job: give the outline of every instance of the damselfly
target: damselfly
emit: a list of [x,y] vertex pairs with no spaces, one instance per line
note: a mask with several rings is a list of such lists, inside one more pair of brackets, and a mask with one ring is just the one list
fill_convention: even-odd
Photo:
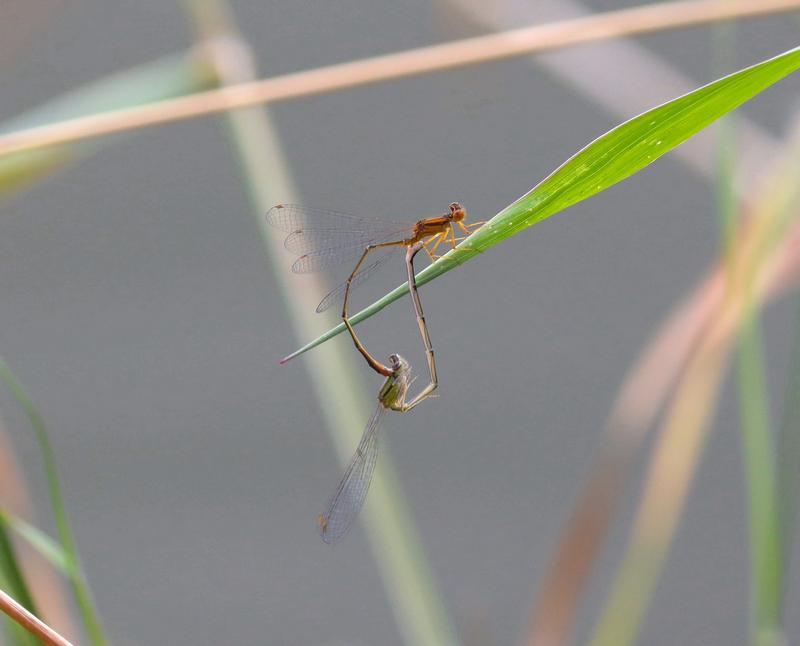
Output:
[[[327,270],[346,261],[358,259],[346,281],[331,290],[317,306],[317,312],[322,312],[343,299],[342,318],[349,330],[357,347],[372,368],[384,376],[389,376],[389,369],[373,359],[356,337],[349,322],[348,309],[350,291],[361,284],[388,261],[394,251],[415,246],[419,243],[433,261],[438,257],[437,252],[442,245],[454,248],[461,237],[456,236],[456,229],[468,236],[475,227],[481,226],[483,222],[465,225],[466,211],[459,203],[452,203],[447,214],[419,220],[412,224],[396,222],[289,204],[274,206],[265,217],[270,224],[288,233],[284,244],[287,249],[300,257],[291,266],[294,273],[307,273]],[[367,257],[376,252],[379,256],[364,266]]]
[[371,482],[378,456],[378,440],[380,424],[385,413],[390,410],[407,413],[433,394],[437,387],[437,376],[434,356],[424,319],[414,278],[413,259],[424,243],[420,242],[406,250],[406,261],[410,288],[420,329],[425,343],[430,379],[429,384],[407,403],[406,398],[412,381],[410,364],[402,357],[394,353],[389,357],[390,367],[381,366],[387,370],[387,378],[378,394],[378,406],[368,422],[355,453],[351,460],[324,513],[319,516],[317,521],[321,536],[326,543],[335,543],[346,534],[361,509]]
[[321,536],[326,543],[332,544],[341,539],[349,530],[364,503],[371,482],[378,456],[378,442],[379,430],[384,414],[390,410],[405,412],[409,411],[431,394],[424,391],[410,402],[405,402],[406,394],[412,381],[410,365],[401,355],[392,354],[390,360],[393,372],[386,380],[378,394],[378,405],[369,420],[356,450],[342,478],[328,504],[325,512],[318,517],[317,522]]

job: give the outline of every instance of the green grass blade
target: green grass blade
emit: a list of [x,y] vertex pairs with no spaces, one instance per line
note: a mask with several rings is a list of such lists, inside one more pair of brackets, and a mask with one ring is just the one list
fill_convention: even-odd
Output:
[[5,527],[0,530],[0,569],[4,582],[4,588],[31,612],[38,615],[32,595],[19,565],[19,560],[11,538]]
[[[800,67],[800,48],[795,48],[778,56],[732,74],[644,113],[609,131],[576,154],[525,195],[507,207],[454,249],[420,272],[416,278],[419,285],[425,284],[521,231],[573,205],[597,194],[634,174],[709,125]],[[372,316],[408,292],[408,284],[403,284],[351,318],[352,323],[358,323]],[[346,328],[340,324],[288,356],[285,360],[293,358],[340,334]]]
[[38,552],[52,565],[64,575],[69,576],[73,574],[74,566],[73,561],[63,548],[52,538],[41,530],[10,513],[0,510],[0,525],[5,529],[11,530],[22,538]]
[[[780,610],[782,583],[782,558],[779,507],[777,499],[775,453],[769,410],[769,400],[760,314],[749,295],[746,300],[743,324],[737,340],[736,357],[737,388],[748,513],[750,565],[750,630],[752,645],[768,643],[780,630]],[[735,187],[735,171],[737,159],[736,133],[733,117],[726,117],[720,124],[716,191],[717,211],[719,216],[722,245],[729,260],[729,272],[736,272],[735,257],[729,252],[740,212]],[[716,69],[730,69],[735,58],[735,24],[724,24],[715,29],[714,49]]]
[[[0,133],[9,132],[85,115],[148,103],[175,97],[209,88],[213,85],[213,76],[205,63],[199,58],[183,54],[170,56],[120,72],[83,86],[0,124]],[[27,152],[0,158],[0,197],[18,191],[99,148],[96,143],[83,143]]]
[[800,390],[800,300],[798,298],[795,319],[795,328],[787,390],[784,399],[784,408],[778,441],[779,447],[777,463],[777,471],[781,526],[780,530],[782,551],[783,577],[781,588],[781,616],[785,613],[785,601],[788,594],[789,573],[791,569],[791,551],[794,544],[793,537],[796,525],[797,504],[800,499],[800,399],[797,395]]
[[[12,131],[78,116],[166,99],[209,88],[214,84],[215,78],[205,59],[189,54],[170,56],[114,74],[78,88],[0,124],[0,132]],[[102,644],[106,641],[83,574],[67,519],[51,446],[41,417],[6,365],[0,362],[0,376],[7,384],[25,410],[36,432],[43,454],[51,501],[63,547],[55,543],[47,545],[44,534],[37,537],[35,528],[16,524],[15,529],[42,552],[54,565],[68,576],[87,631],[93,644]],[[0,197],[12,194],[99,149],[100,145],[84,143],[22,153],[0,159]],[[0,527],[0,569],[3,575],[5,589],[30,610],[36,613],[30,593],[23,578],[7,530],[7,523]],[[24,630],[21,636],[29,639]]]
[[[0,582],[0,586],[11,594],[15,599],[36,616],[42,616],[37,611],[25,581],[18,565],[18,560],[9,536],[9,531],[13,531],[27,542],[59,571],[69,576],[74,569],[67,555],[58,543],[40,530],[10,513],[0,510]],[[13,620],[8,620],[6,624],[9,642],[22,646],[37,646],[40,642]]]
[[768,400],[759,315],[749,303],[740,335],[736,361],[744,465],[748,504],[751,563],[751,627],[753,644],[761,644],[779,631],[782,579],[782,555],[780,545],[780,533],[779,508],[776,493],[775,458],[771,426],[768,410]]
[[55,461],[55,454],[41,414],[5,361],[0,358],[0,378],[6,385],[27,416],[32,427],[41,450],[49,495],[59,540],[70,565],[67,575],[90,641],[95,646],[102,646],[107,643],[98,614],[95,607],[83,572],[67,514]]
[[[40,646],[40,642],[9,617],[3,614],[3,622],[5,634],[5,639],[2,643],[17,646]],[[8,576],[3,564],[0,564],[0,589],[8,591],[13,595],[14,583],[11,582]],[[0,555],[0,559],[5,558]]]

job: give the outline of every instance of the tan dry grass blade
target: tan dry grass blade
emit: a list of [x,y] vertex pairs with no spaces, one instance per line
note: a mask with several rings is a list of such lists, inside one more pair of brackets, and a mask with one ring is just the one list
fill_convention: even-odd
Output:
[[[575,47],[528,56],[525,60],[531,65],[543,69],[577,94],[597,105],[617,120],[625,120],[673,98],[689,93],[701,84],[699,80],[690,77],[633,37],[619,37],[612,40],[597,41],[586,47]],[[534,3],[523,0],[504,0],[498,3],[488,3],[483,0],[439,0],[447,9],[448,25],[465,21],[474,28],[490,31],[500,31],[517,24],[572,20],[591,14],[592,10],[579,0],[538,0]],[[753,182],[780,152],[781,143],[767,131],[740,112],[736,118],[736,133],[741,152],[737,160],[736,185],[741,195],[749,192]],[[671,158],[682,162],[711,181],[715,180],[718,163],[718,129],[713,127],[699,133],[670,153]]]
[[786,11],[800,7],[800,0],[685,0],[677,2],[665,2],[452,42],[260,80],[153,104],[76,119],[0,136],[0,156],[64,143],[266,103],[324,93],[377,82],[508,58],[525,54],[621,36],[689,26],[717,21]]
[[72,646],[71,643],[31,613],[6,593],[0,589],[0,610],[47,646]]

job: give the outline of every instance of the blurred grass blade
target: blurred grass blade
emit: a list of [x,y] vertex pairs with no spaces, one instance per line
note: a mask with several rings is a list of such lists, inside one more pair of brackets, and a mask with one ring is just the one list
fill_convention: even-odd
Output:
[[[15,117],[0,123],[0,132],[8,132],[93,113],[136,105],[184,95],[211,87],[214,79],[206,60],[194,53],[170,56],[114,74],[78,88]],[[15,193],[98,150],[105,142],[82,143],[26,152],[0,158],[0,198]],[[33,604],[32,596],[20,569],[20,563],[4,527],[0,527],[0,567],[5,575],[4,587],[16,599],[35,614],[39,614]],[[58,568],[68,572],[87,630],[95,644],[101,644],[105,641],[82,574],[74,567]],[[55,464],[47,458],[50,449],[42,445],[53,507],[64,507],[60,495],[53,496],[51,491],[58,488],[57,477],[51,469]],[[56,512],[57,517],[64,516],[59,525],[59,533],[70,532],[65,522],[65,513]],[[32,638],[23,631],[20,636],[29,643]],[[38,424],[42,419],[36,414],[38,421],[34,426],[39,436]],[[19,635],[20,629],[14,624],[14,633]],[[63,553],[62,563],[70,555]],[[51,562],[58,563],[59,559],[50,558]],[[77,563],[76,553],[72,559]],[[56,556],[51,549],[50,556]]]
[[[184,54],[167,57],[114,74],[86,85],[47,102],[16,117],[0,123],[0,134],[24,129],[90,114],[139,105],[184,95],[212,87],[213,77],[202,57]],[[0,196],[16,192],[97,150],[101,144],[93,142],[68,145],[19,153],[0,158]]]
[[[724,372],[735,334],[746,321],[749,295],[741,283],[730,288],[724,303],[684,371],[662,426],[646,478],[629,544],[592,641],[592,646],[628,646],[636,641],[684,508],[688,492],[709,434],[711,417],[715,409]],[[774,288],[775,282],[786,278],[775,267],[794,258],[800,227],[795,225],[790,243],[773,256],[756,255],[746,271],[745,287],[752,280],[754,287],[752,297],[755,303],[761,303]],[[758,633],[758,644],[772,644],[778,633],[777,628],[771,631],[766,628]],[[796,281],[799,265],[795,261],[792,272]]]
[[[796,253],[800,231],[797,209],[798,189],[796,179],[800,141],[799,123],[785,149],[750,206],[751,217],[741,222],[735,245],[729,251],[723,265],[726,275],[724,296],[700,344],[687,365],[665,418],[648,472],[629,546],[593,640],[593,646],[624,646],[635,642],[683,511],[688,491],[709,433],[710,420],[716,404],[725,367],[735,335],[747,325],[749,311],[762,305],[777,284],[797,279],[800,264]],[[775,509],[755,510],[758,515],[752,522],[765,522],[754,543],[756,586],[759,596],[758,621],[752,639],[759,644],[780,643],[780,627],[776,618],[781,582],[778,528],[770,525],[778,517]],[[768,491],[764,492],[757,483],[756,503],[770,504]],[[763,463],[773,459],[772,455],[756,455],[754,462]]]
[[723,275],[719,267],[715,267],[673,311],[664,321],[627,372],[609,416],[605,437],[593,459],[570,517],[561,533],[547,572],[542,579],[529,624],[529,633],[526,643],[530,646],[545,646],[566,643],[575,623],[582,594],[586,591],[591,573],[624,493],[624,486],[633,472],[635,460],[660,409],[668,398],[703,334],[712,315],[723,299]]
[[4,589],[9,590],[12,595],[31,612],[39,614],[29,588],[19,565],[19,559],[10,536],[5,527],[0,530],[0,573],[2,573]]
[[[797,390],[789,390],[784,400],[784,413],[777,441],[773,437],[765,377],[761,377],[765,372],[762,367],[743,387],[743,395],[755,402],[748,402],[748,414],[756,417],[748,423],[757,430],[747,441],[746,450],[748,486],[750,490],[750,514],[754,595],[753,643],[768,643],[783,632],[782,620],[790,569],[793,521],[800,479],[797,470],[800,465],[800,440],[797,435],[800,424],[800,412],[797,408]],[[789,226],[797,217],[797,210],[800,205],[800,186],[796,180],[800,171],[800,118],[796,118],[794,131],[787,141],[783,158],[779,160],[760,206],[774,222],[771,230],[767,230],[761,247],[755,253],[767,253],[770,246],[785,235]],[[752,293],[748,293],[748,310],[743,328],[745,336],[759,334],[748,329],[758,324],[758,315]],[[796,348],[791,354],[789,385],[796,386],[800,381],[800,349]],[[752,350],[763,355],[749,363],[765,363],[760,342]]]
[[639,630],[667,554],[669,544],[679,521],[681,510],[705,443],[707,429],[718,395],[727,358],[720,326],[718,322],[691,361],[677,390],[656,446],[648,472],[629,546],[607,601],[591,646],[627,646],[636,642]]
[[44,532],[23,520],[7,512],[0,510],[0,522],[4,529],[9,529],[15,532],[43,556],[64,575],[69,576],[73,574],[74,566],[72,559],[57,542]]
[[106,642],[99,616],[94,605],[82,568],[67,514],[55,461],[55,454],[41,414],[5,361],[0,358],[0,378],[6,385],[28,418],[36,437],[42,456],[50,501],[60,542],[70,566],[67,575],[90,641],[95,646],[103,646]]
[[[38,617],[42,616],[35,607],[22,574],[19,570],[17,558],[8,535],[8,531],[13,531],[26,541],[40,554],[59,571],[68,575],[72,568],[67,555],[57,543],[43,532],[10,513],[0,510],[0,572],[0,587],[5,590],[24,607]],[[34,637],[15,622],[10,620],[6,623],[9,630],[8,637],[11,643],[36,646],[40,641]]]
[[[458,642],[435,585],[410,512],[393,469],[389,451],[383,451],[370,490],[370,496],[361,514],[371,548],[400,631],[408,645],[449,646]],[[288,257],[282,241],[267,224],[263,215],[273,203],[289,199],[296,192],[279,138],[266,112],[259,107],[226,113],[233,146],[238,156],[254,209],[254,214],[291,318],[300,335],[324,330],[333,315],[307,316],[328,290],[317,278],[310,276],[299,285],[294,279],[290,285],[284,261]],[[349,460],[364,423],[374,405],[366,403],[360,387],[354,353],[350,344],[331,344],[308,362],[309,375],[326,424],[343,463]],[[223,82],[243,82],[255,77],[255,68],[248,46],[239,36],[224,0],[187,0],[186,4],[203,38],[208,40]]]
[[[782,557],[774,445],[769,410],[769,398],[761,328],[760,315],[751,298],[751,285],[745,285],[745,313],[736,348],[736,366],[738,398],[749,529],[750,577],[750,626],[752,644],[760,643],[760,635],[774,635],[779,630]],[[735,174],[737,154],[735,120],[731,115],[720,122],[716,191],[718,218],[723,249],[730,252],[738,213]],[[735,25],[725,24],[716,26],[713,35],[714,68],[727,71],[732,68],[735,57]],[[726,270],[731,273],[736,271],[735,257],[729,252]],[[728,281],[733,282],[736,276],[730,275]]]
[[[573,205],[597,194],[639,171],[710,124],[800,67],[800,48],[795,48],[778,56],[730,75],[635,117],[606,133],[576,154],[528,193],[507,207],[452,250],[419,273],[416,281],[421,285],[430,281],[523,230]],[[403,284],[351,318],[354,324],[367,319],[407,293],[407,284]],[[340,334],[345,328],[342,323],[286,357],[291,359]]]
[[763,643],[757,635],[773,635],[779,628],[783,565],[780,543],[780,510],[777,494],[775,451],[768,409],[768,398],[760,326],[760,318],[749,297],[737,347],[736,366],[748,513],[751,589],[751,628],[754,644]]
[[780,428],[778,457],[777,462],[781,527],[780,528],[782,552],[783,578],[781,588],[781,616],[786,612],[786,599],[789,592],[789,574],[792,570],[792,548],[795,544],[793,537],[796,527],[797,504],[800,499],[800,398],[798,394],[800,390],[800,299],[797,299],[794,336],[789,369],[790,371],[783,405],[784,409]]
[[[536,646],[566,643],[575,624],[581,597],[585,594],[589,579],[614,515],[623,498],[624,486],[634,473],[635,459],[658,415],[691,364],[722,311],[731,307],[731,278],[754,271],[743,262],[764,263],[764,280],[752,283],[754,303],[760,304],[793,286],[800,272],[800,257],[796,251],[800,242],[800,224],[792,204],[796,204],[799,188],[796,181],[800,151],[800,123],[798,119],[780,154],[773,160],[747,205],[749,216],[738,224],[730,249],[724,252],[691,294],[665,321],[628,372],[610,414],[605,439],[593,460],[575,507],[559,539],[555,555],[545,576],[532,614],[527,643]],[[728,334],[732,334],[738,324],[736,316],[728,316]],[[730,273],[730,256],[740,260],[738,272]],[[659,569],[655,568],[642,570],[656,577]],[[647,606],[637,597],[639,611]]]

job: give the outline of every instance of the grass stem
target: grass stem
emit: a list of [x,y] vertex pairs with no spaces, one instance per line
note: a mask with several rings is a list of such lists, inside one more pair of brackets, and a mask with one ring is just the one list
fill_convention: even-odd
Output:
[[38,618],[4,591],[0,589],[0,610],[47,646],[72,646],[72,644],[58,633]]
[[765,15],[800,8],[800,0],[681,0],[657,3],[446,43],[259,80],[255,80],[181,98],[61,122],[0,136],[0,157],[13,153],[192,118],[260,104],[320,94],[357,86],[450,69],[602,40],[739,18]]

